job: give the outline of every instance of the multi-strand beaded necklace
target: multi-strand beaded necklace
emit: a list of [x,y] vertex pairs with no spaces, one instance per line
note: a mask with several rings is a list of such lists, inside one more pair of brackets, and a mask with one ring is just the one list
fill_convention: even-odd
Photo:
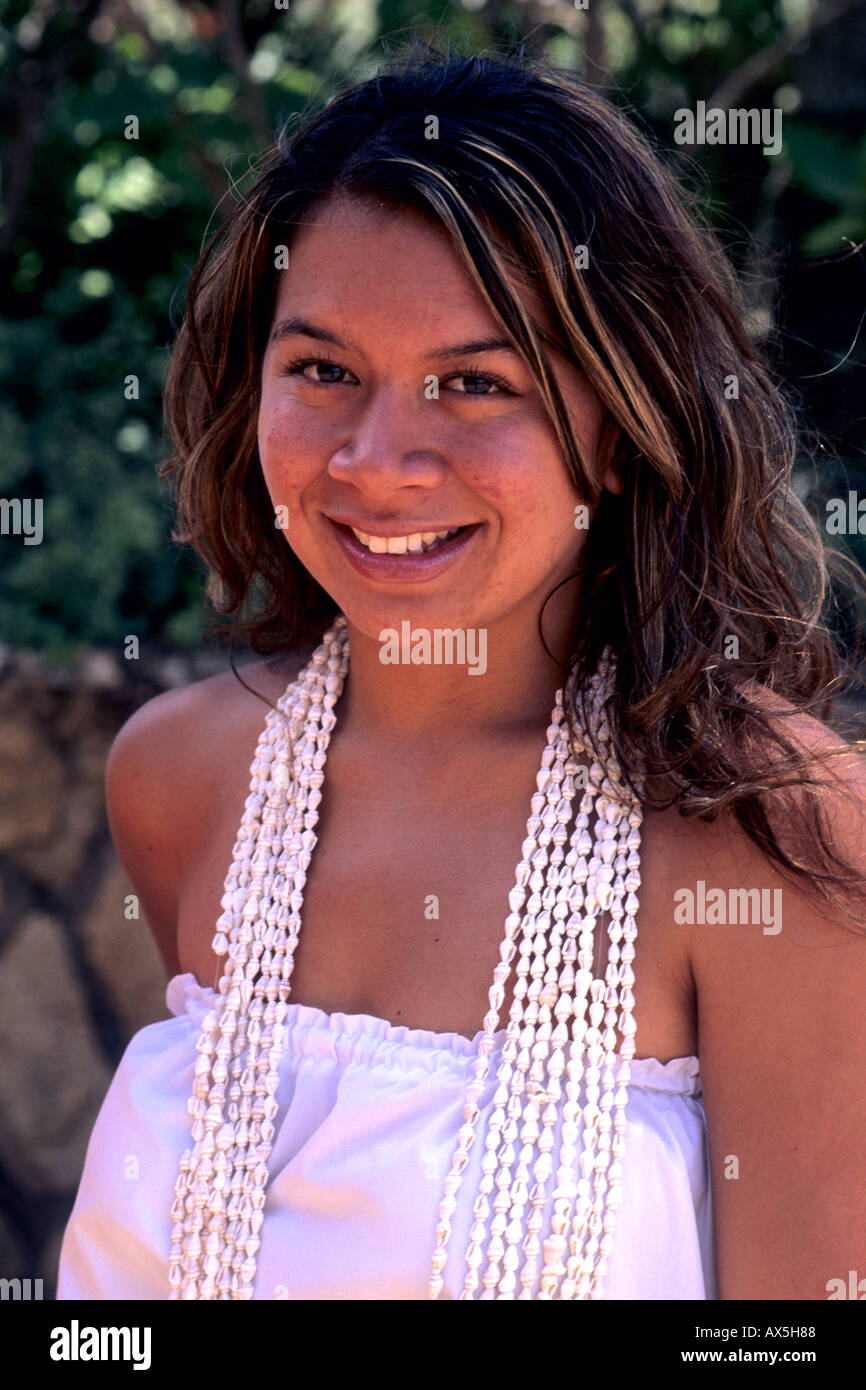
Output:
[[[614,658],[606,648],[587,691],[589,765],[569,845],[569,829],[580,766],[571,755],[561,689],[557,693],[507,916],[472,1075],[433,1239],[429,1294],[435,1300],[443,1289],[452,1218],[473,1142],[508,979],[516,959],[516,981],[487,1124],[461,1298],[590,1299],[600,1296],[620,1200],[629,1060],[634,1054],[633,967],[640,878],[641,776],[626,787],[611,749],[605,706],[613,690]],[[252,1299],[261,1238],[294,956],[300,933],[304,886],[314,847],[327,751],[349,659],[346,619],[340,614],[306,666],[268,715],[251,767],[251,784],[225,886],[212,949],[226,959],[215,1004],[202,1021],[190,1108],[192,1146],[180,1159],[169,1260],[170,1299]],[[596,927],[605,912],[610,917],[605,975],[592,973]],[[559,1146],[554,1188],[550,1190],[558,1128]],[[548,1200],[553,1210],[542,1233]]]

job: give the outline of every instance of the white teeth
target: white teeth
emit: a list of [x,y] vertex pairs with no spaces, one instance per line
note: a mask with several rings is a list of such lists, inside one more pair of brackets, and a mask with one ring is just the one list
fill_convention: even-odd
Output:
[[379,537],[367,534],[351,528],[357,539],[374,554],[397,554],[418,553],[434,548],[443,540],[456,534],[459,528],[437,532],[415,533],[406,536],[392,537]]

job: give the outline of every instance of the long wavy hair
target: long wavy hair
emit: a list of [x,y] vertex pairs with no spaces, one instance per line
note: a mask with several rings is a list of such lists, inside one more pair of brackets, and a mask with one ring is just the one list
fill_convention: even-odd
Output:
[[[316,641],[337,612],[335,603],[297,559],[275,523],[256,448],[260,374],[278,289],[275,247],[287,245],[315,202],[331,194],[371,196],[393,207],[420,210],[446,230],[494,317],[530,367],[554,425],[570,477],[596,509],[579,562],[583,580],[566,683],[568,717],[585,725],[581,690],[607,643],[617,657],[616,692],[609,714],[614,751],[622,769],[641,765],[653,783],[652,806],[712,820],[728,809],[778,867],[861,923],[844,900],[866,885],[831,845],[819,801],[831,784],[815,763],[850,750],[847,743],[817,757],[783,732],[779,708],[828,716],[842,680],[844,656],[827,623],[834,567],[842,584],[866,587],[854,562],[835,559],[789,482],[799,446],[795,411],[746,330],[745,300],[734,270],[696,204],[623,110],[544,60],[443,53],[417,42],[369,79],[337,95],[291,136],[285,127],[231,214],[206,244],[194,269],[165,387],[165,421],[174,451],[159,471],[174,481],[178,513],[174,539],[193,546],[208,566],[208,595],[218,619],[259,654],[286,652]],[[599,492],[573,429],[545,350],[554,348],[584,371],[608,413],[599,449],[624,465],[625,493]],[[798,787],[807,792],[785,808],[786,825],[801,821],[795,845],[783,848],[768,813],[767,794]],[[534,323],[520,296],[527,282],[544,302],[552,332]]]

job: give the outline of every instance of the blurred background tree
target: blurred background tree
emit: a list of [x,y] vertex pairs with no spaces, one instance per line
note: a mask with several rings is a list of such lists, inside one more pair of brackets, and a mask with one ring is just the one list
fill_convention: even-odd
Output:
[[[751,329],[798,394],[806,430],[797,486],[823,525],[826,497],[866,489],[859,333],[864,315],[866,212],[866,65],[853,59],[866,48],[866,0],[589,0],[586,9],[565,0],[463,0],[426,11],[413,0],[0,0],[0,200],[0,497],[44,498],[44,541],[26,548],[20,536],[0,535],[0,640],[65,658],[92,644],[119,649],[128,632],[160,649],[195,647],[203,634],[202,577],[195,561],[167,543],[171,511],[153,470],[168,451],[161,424],[161,391],[169,348],[182,313],[185,283],[210,224],[228,214],[285,117],[316,110],[336,89],[374,73],[383,55],[380,35],[397,45],[411,32],[498,51],[520,44],[583,76],[625,107],[690,184],[697,186],[748,287]],[[700,100],[709,106],[779,108],[784,112],[782,153],[766,157],[759,146],[676,146],[673,113]],[[866,536],[838,540],[866,564]]]

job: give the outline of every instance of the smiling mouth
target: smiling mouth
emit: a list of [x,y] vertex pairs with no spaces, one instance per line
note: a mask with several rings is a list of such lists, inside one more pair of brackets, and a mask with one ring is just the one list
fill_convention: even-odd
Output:
[[373,554],[386,554],[397,555],[426,553],[438,548],[466,528],[458,527],[448,530],[413,533],[401,536],[382,537],[365,533],[352,527],[348,527],[359,542]]
[[438,574],[464,553],[484,526],[484,522],[474,522],[458,526],[386,536],[364,531],[348,522],[328,517],[349,560],[367,578],[399,580],[409,578],[426,579]]

